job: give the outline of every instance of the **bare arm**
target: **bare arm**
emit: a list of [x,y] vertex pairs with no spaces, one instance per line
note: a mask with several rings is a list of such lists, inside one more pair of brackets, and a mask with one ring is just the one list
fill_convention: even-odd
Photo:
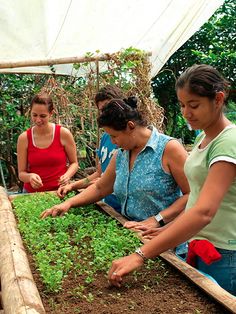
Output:
[[71,177],[75,174],[78,169],[78,162],[77,158],[76,145],[73,137],[70,131],[67,129],[63,127],[62,127],[60,131],[60,134],[61,142],[65,149],[66,154],[69,162],[69,166],[66,172],[63,176],[61,176],[59,181],[61,185],[66,184],[68,183]]
[[45,218],[50,215],[53,216],[62,215],[66,213],[71,207],[78,207],[93,203],[112,193],[113,191],[113,187],[115,179],[115,170],[116,156],[113,156],[105,172],[100,179],[79,194],[73,197],[58,205],[56,205],[49,209],[47,209],[41,214],[41,218]]
[[73,190],[77,190],[86,188],[92,184],[96,182],[95,181],[101,177],[101,173],[102,173],[100,164],[99,164],[96,171],[92,174],[83,179],[77,180],[79,181],[72,182],[63,186],[60,186],[57,191],[57,195],[61,198],[65,197],[65,195],[69,192]]
[[[163,157],[162,164],[165,171],[171,174],[184,195],[179,198],[167,208],[161,211],[161,214],[165,223],[169,223],[169,222],[174,220],[185,208],[188,199],[189,193],[189,185],[186,177],[184,173],[184,164],[188,155],[184,148],[179,142],[175,140],[171,140],[166,146]],[[133,228],[137,230],[145,230],[149,228],[161,227],[153,216],[141,222],[126,222],[125,227],[129,228]]]
[[72,189],[73,190],[79,189],[86,188],[90,185],[94,183],[95,181],[96,180],[101,177],[102,171],[101,172],[101,167],[100,163],[99,163],[95,172],[88,176],[84,179],[79,180],[75,182],[71,183]]
[[18,175],[20,180],[25,183],[30,183],[33,188],[35,189],[39,188],[43,186],[42,181],[39,175],[34,173],[30,173],[27,171],[28,163],[27,165],[28,144],[27,133],[25,132],[19,136],[17,143],[17,155],[18,171]]
[[[149,258],[152,258],[171,248],[175,247],[179,244],[185,242],[199,232],[203,228],[211,222],[217,211],[221,202],[228,190],[230,186],[236,177],[236,165],[226,162],[221,161],[212,165],[212,166],[195,205],[186,212],[176,218],[174,222],[169,227],[143,246],[141,248],[145,256]],[[143,259],[135,253],[113,262],[109,272],[109,276],[111,283],[117,286],[120,286],[122,280],[122,276],[130,272],[143,264]],[[114,271],[116,274],[114,277]]]
[[167,223],[175,219],[185,208],[188,198],[190,190],[188,182],[186,177],[184,173],[184,165],[187,158],[188,154],[182,145],[176,140],[171,140],[166,146],[163,158],[163,166],[167,165],[166,166],[168,170],[171,174],[183,193],[184,194],[167,208],[161,212],[165,222]]

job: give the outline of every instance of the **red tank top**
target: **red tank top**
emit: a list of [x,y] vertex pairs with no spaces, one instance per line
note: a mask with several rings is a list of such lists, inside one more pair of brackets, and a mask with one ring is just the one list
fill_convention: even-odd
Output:
[[32,128],[27,130],[28,148],[28,172],[38,174],[41,178],[44,186],[37,190],[33,189],[30,183],[24,183],[24,189],[28,192],[41,192],[45,191],[56,190],[59,186],[59,179],[67,170],[67,158],[66,153],[62,144],[60,140],[60,132],[61,126],[56,124],[55,131],[53,140],[49,147],[45,148],[40,148],[36,147],[33,143],[32,134]]

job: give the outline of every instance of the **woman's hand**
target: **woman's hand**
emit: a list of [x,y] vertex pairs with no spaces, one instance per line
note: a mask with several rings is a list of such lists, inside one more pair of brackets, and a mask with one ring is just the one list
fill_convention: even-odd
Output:
[[29,182],[33,189],[37,190],[38,189],[42,187],[43,185],[41,178],[38,174],[32,173],[30,175]]
[[47,209],[41,213],[40,218],[44,219],[45,218],[49,216],[55,217],[56,216],[62,216],[70,209],[70,205],[66,202],[65,202],[58,205],[56,205],[48,209]]
[[120,287],[124,276],[133,271],[139,267],[143,265],[144,261],[138,254],[134,253],[132,254],[124,257],[117,260],[114,260],[108,274],[108,279],[111,285],[113,285],[117,287]]
[[63,186],[60,186],[57,191],[57,195],[61,198],[64,198],[67,193],[73,190],[73,188],[72,184],[67,184]]
[[158,227],[158,223],[154,217],[155,216],[153,216],[149,218],[140,222],[133,221],[129,221],[124,224],[124,227],[130,229],[134,230],[135,231],[145,230]]
[[167,228],[163,227],[160,227],[162,228],[153,228],[146,230],[145,229],[142,233],[141,231],[141,237],[142,235],[143,239],[147,240],[151,240],[153,238],[157,236]]
[[59,179],[59,182],[60,186],[65,186],[63,185],[69,184],[70,180],[70,177],[66,174],[62,175]]

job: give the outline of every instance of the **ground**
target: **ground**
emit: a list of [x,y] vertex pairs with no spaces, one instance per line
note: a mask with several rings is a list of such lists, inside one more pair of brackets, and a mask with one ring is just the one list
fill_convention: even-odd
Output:
[[75,313],[92,314],[114,314],[129,313],[142,314],[146,313],[151,314],[165,313],[172,314],[176,313],[187,314],[221,314],[229,312],[218,304],[192,283],[176,269],[169,265],[161,263],[156,270],[146,270],[140,269],[137,275],[130,275],[125,278],[125,283],[122,288],[110,287],[106,277],[104,273],[97,274],[96,280],[91,284],[85,285],[82,277],[71,274],[64,280],[63,288],[60,292],[52,294],[44,292],[44,288],[30,256],[31,268],[45,308],[46,313],[59,314],[71,314]]

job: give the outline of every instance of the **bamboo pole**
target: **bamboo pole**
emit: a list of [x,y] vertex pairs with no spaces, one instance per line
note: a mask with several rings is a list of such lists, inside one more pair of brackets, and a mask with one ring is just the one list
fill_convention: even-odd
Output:
[[[184,261],[179,258],[170,250],[169,250],[159,255],[161,258],[180,271],[184,275],[211,297],[214,299],[232,313],[236,313],[236,297],[231,294],[210,279],[201,273],[195,268],[191,266]],[[128,220],[121,215],[108,205],[102,202],[98,202],[97,205],[112,217],[119,221],[123,225]],[[139,238],[144,243],[148,241],[144,239],[138,234]]]
[[4,314],[44,314],[45,312],[44,308],[30,270],[26,253],[19,232],[18,232],[15,219],[10,202],[4,188],[0,187],[0,271],[2,294],[2,299]]
[[[85,56],[77,57],[76,57],[54,58],[50,59],[22,61],[10,62],[0,62],[0,69],[9,68],[31,67],[34,66],[50,66],[59,64],[63,64],[80,63],[87,62],[106,61],[112,59],[112,55],[108,53],[105,54],[99,55],[92,57]],[[147,56],[151,56],[151,52],[147,52]]]

